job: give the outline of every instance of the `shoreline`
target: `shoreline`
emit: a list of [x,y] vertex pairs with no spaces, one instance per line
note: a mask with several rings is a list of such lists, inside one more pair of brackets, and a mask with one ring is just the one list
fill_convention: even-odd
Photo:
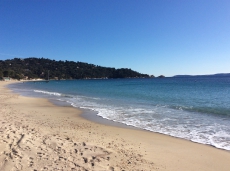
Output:
[[[189,142],[201,144],[216,148],[222,150],[230,152],[230,150],[222,149],[224,148],[219,148],[211,144],[205,144],[200,142],[192,141],[192,140],[179,137],[174,136],[172,135],[166,134],[159,132],[155,132],[147,129],[135,127],[135,126],[125,124],[125,123],[118,122],[104,118],[101,116],[97,115],[97,112],[93,110],[89,109],[86,109],[73,106],[69,103],[64,101],[62,101],[55,99],[51,99],[47,98],[51,103],[58,106],[71,107],[75,108],[82,111],[81,115],[79,116],[85,119],[95,123],[104,125],[117,127],[131,129],[140,130],[154,133],[162,135],[171,136],[169,137],[177,138],[183,140],[189,141]],[[44,98],[46,97],[33,96],[30,95],[25,97],[40,98]],[[36,81],[41,81],[39,80],[38,80]],[[18,83],[17,81],[16,83]]]
[[[94,123],[99,124],[116,127],[138,130],[150,132],[157,134],[168,136],[170,137],[179,139],[188,141],[194,143],[196,143],[209,146],[215,148],[226,151],[230,152],[229,150],[222,149],[210,144],[205,144],[187,139],[182,138],[173,136],[158,132],[154,132],[146,129],[136,127],[131,125],[127,125],[123,123],[118,122],[111,120],[109,120],[98,115],[97,116],[97,112],[94,111],[89,109],[84,109],[77,107],[72,106],[70,103],[64,101],[60,101],[56,99],[48,99],[48,101],[54,105],[64,107],[72,107],[77,109],[81,111],[81,114],[78,116]],[[38,98],[42,98],[46,99],[47,98],[37,96],[37,97],[30,96],[26,96],[24,97]],[[15,83],[19,83],[16,81],[14,80]],[[39,79],[38,81],[40,81]]]
[[[48,168],[54,170],[59,167],[68,170],[66,167],[79,170],[84,168],[90,170],[167,170],[173,171],[180,170],[229,170],[230,166],[230,152],[207,145],[205,145],[186,140],[144,130],[130,129],[93,122],[81,116],[82,112],[76,108],[70,107],[57,106],[45,99],[25,97],[15,94],[3,86],[13,82],[0,82],[0,105],[4,107],[0,109],[1,127],[1,134],[3,134],[0,143],[1,163],[0,170],[6,170],[10,168],[18,168],[18,170],[37,169]],[[46,160],[44,156],[39,154],[41,153],[52,155]],[[82,155],[77,154],[72,155],[76,148]],[[9,148],[10,143],[14,145],[14,148]],[[78,145],[77,148],[72,146],[74,143]],[[27,145],[31,150],[26,149]],[[11,132],[16,130],[16,134]],[[60,152],[57,147],[62,149]],[[11,142],[20,142],[15,144]],[[31,165],[31,156],[33,160]],[[62,150],[65,149],[65,154]]]

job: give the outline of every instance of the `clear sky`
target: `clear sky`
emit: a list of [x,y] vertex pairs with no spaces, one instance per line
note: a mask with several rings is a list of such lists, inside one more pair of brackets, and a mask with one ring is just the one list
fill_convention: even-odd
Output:
[[230,0],[0,0],[0,60],[10,59],[16,57],[22,58],[31,57],[41,57],[58,60],[80,61],[108,67],[123,68],[130,68],[139,72],[147,74],[172,76],[179,74],[187,74],[194,75],[201,74],[230,73]]

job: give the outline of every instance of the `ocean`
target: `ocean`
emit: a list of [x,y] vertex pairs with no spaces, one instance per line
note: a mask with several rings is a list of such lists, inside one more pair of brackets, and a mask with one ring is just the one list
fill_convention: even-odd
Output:
[[9,88],[15,92],[25,96],[40,97],[46,98],[70,104],[74,107],[90,110],[97,115],[103,118],[116,122],[146,130],[184,139],[199,143],[210,145],[225,150],[230,150],[230,77],[225,76],[221,77],[215,77],[198,76],[194,77],[174,77],[166,78],[110,79],[71,80],[55,81],[51,81],[47,83],[43,81],[18,83],[9,85]]

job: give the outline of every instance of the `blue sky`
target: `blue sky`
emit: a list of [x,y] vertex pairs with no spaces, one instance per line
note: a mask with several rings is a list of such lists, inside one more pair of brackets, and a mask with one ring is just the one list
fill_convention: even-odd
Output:
[[16,57],[22,58],[31,57],[41,57],[58,60],[68,60],[85,62],[103,66],[119,68],[130,68],[139,72],[157,76],[162,74],[167,76],[171,76],[179,74],[187,74],[196,75],[201,74],[230,73],[230,0],[96,0],[0,0],[0,60],[10,59]]

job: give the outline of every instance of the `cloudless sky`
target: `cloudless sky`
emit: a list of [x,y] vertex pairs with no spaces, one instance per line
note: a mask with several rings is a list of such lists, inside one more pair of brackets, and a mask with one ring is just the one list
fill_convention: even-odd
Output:
[[230,0],[0,0],[0,60],[10,59],[14,58],[41,57],[58,60],[65,60],[86,62],[102,66],[120,68],[130,68],[139,72],[147,74],[172,76],[179,74],[188,74],[193,75],[221,73],[230,73]]

